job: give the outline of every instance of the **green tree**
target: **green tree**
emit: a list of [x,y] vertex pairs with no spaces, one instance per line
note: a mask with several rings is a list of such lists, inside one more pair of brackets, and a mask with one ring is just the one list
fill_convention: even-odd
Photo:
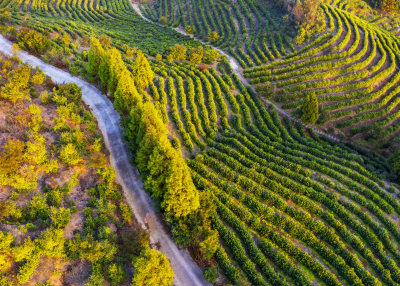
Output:
[[31,219],[41,218],[42,219],[47,219],[49,215],[49,207],[44,196],[37,194],[39,195],[35,195],[29,203],[28,206],[28,213]]
[[88,63],[86,67],[88,73],[94,76],[98,74],[100,64],[103,56],[105,52],[100,42],[97,38],[92,37],[91,40],[90,45],[90,49],[88,55]]
[[65,257],[65,239],[63,229],[58,229],[51,227],[43,231],[38,239],[35,240],[35,244],[40,251],[42,255],[45,255],[51,257]]
[[[167,154],[165,149],[160,146],[160,145],[156,144],[153,148],[151,144],[146,146],[152,148],[152,152],[148,158],[146,163],[147,175],[144,183],[146,188],[147,189],[152,191],[152,198],[161,198],[164,196],[166,185],[167,170],[169,169],[169,164],[170,162]],[[143,148],[142,147],[138,153],[143,154]],[[144,140],[145,145],[147,140]]]
[[317,97],[315,93],[311,93],[313,94],[308,95],[303,105],[302,110],[302,118],[305,123],[310,124],[314,124],[318,119],[319,114],[318,107],[318,101]]
[[132,220],[132,212],[130,206],[125,203],[120,203],[119,207],[122,219],[123,219],[124,223],[129,224]]
[[[108,89],[108,91],[113,97],[118,85],[119,81],[120,76],[121,78],[122,71],[126,70],[126,67],[122,59],[122,56],[120,52],[115,48],[110,48],[107,52],[109,56],[109,71],[110,71],[107,85]],[[125,78],[127,78],[126,75]]]
[[111,59],[108,53],[108,51],[105,51],[101,58],[101,59],[98,71],[98,75],[102,84],[103,87],[107,88],[110,76],[110,63]]
[[102,57],[98,73],[103,86],[105,87],[112,97],[117,88],[120,76],[122,72],[126,67],[122,59],[121,53],[115,48],[110,49],[106,50]]
[[57,94],[61,95],[67,98],[68,100],[68,102],[72,102],[78,105],[82,104],[81,103],[82,94],[81,89],[76,83],[69,83],[67,84],[59,85],[58,87]]
[[137,87],[141,90],[142,90],[148,87],[149,83],[153,80],[154,76],[154,72],[153,72],[147,59],[143,53],[139,50],[135,61],[133,65],[132,72]]
[[218,270],[216,266],[214,266],[205,269],[203,274],[204,278],[206,278],[210,283],[214,284],[216,280],[217,280],[220,275],[219,276]]
[[103,286],[105,283],[103,273],[102,264],[100,263],[95,263],[93,264],[92,265],[92,273],[88,280],[88,282],[83,286]]
[[203,256],[204,259],[209,260],[213,257],[215,253],[219,246],[219,238],[218,233],[214,231],[210,231],[208,235],[207,234],[206,239],[199,244],[201,252],[202,252]]
[[17,246],[12,248],[13,255],[16,262],[20,262],[30,257],[35,250],[35,245],[34,240],[33,242],[29,236],[24,240],[24,242],[23,243]]
[[165,210],[167,214],[178,217],[185,216],[195,211],[199,208],[199,193],[193,183],[189,169],[184,160],[171,145],[169,148],[175,153],[174,156],[170,162],[169,171],[166,181],[166,190],[163,201],[161,205]]
[[52,206],[59,207],[61,204],[61,200],[62,202],[63,195],[60,190],[58,186],[54,188],[47,191],[46,198],[49,205]]
[[188,168],[184,160],[179,152],[173,148],[167,136],[168,131],[154,106],[151,102],[146,102],[143,106],[135,108],[131,112],[130,117],[131,121],[127,133],[129,137],[134,138],[131,144],[137,151],[137,156],[136,160],[139,169],[145,178],[145,185],[151,192],[153,197],[162,198],[161,205],[167,213],[167,215],[176,216],[184,216],[198,209],[199,205],[199,193],[194,185]]
[[391,168],[392,173],[400,177],[400,150],[398,150],[392,154],[389,159],[389,163]]
[[132,283],[133,286],[145,286],[149,285],[168,286],[172,285],[174,276],[174,274],[169,262],[165,255],[161,254],[156,250],[146,247],[142,252],[139,258],[137,258],[133,263],[134,269],[134,275]]

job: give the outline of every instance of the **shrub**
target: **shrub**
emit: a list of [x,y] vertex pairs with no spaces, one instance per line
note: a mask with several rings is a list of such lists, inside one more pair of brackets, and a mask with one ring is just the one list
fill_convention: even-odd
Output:
[[61,160],[64,164],[72,166],[77,164],[81,162],[83,159],[81,155],[77,150],[73,144],[69,143],[68,143],[61,148],[60,157]]
[[208,41],[215,42],[219,39],[220,36],[219,36],[218,32],[214,31],[210,33],[207,38]]
[[50,41],[48,36],[44,34],[39,33],[34,30],[29,28],[24,27],[18,32],[17,37],[18,43],[22,48],[27,50],[33,53],[40,54],[44,54],[50,47]]
[[43,219],[47,219],[49,215],[49,206],[47,205],[46,198],[43,196],[39,195],[35,195],[29,203],[28,206],[28,212],[30,219],[34,219],[38,218]]
[[76,83],[70,83],[68,84],[60,85],[58,90],[57,92],[58,94],[67,98],[69,102],[74,102],[72,103],[80,104],[82,96],[81,89]]
[[210,64],[214,62],[220,58],[220,54],[219,51],[213,49],[209,49],[204,51],[203,60],[204,63]]
[[189,34],[193,34],[194,32],[194,30],[192,26],[186,26],[185,31],[185,33]]
[[70,220],[71,212],[69,209],[61,208],[57,210],[57,208],[52,206],[51,208],[50,206],[50,218],[54,227],[57,228],[64,228],[68,224]]
[[219,277],[220,275],[219,276],[218,270],[216,266],[214,266],[205,269],[203,275],[206,280],[213,284],[214,284]]
[[62,197],[62,193],[61,193],[59,188],[57,187],[52,189],[51,189],[48,191],[46,196],[48,204],[51,206],[59,207],[61,205]]
[[37,85],[41,85],[46,80],[46,76],[41,72],[37,72],[32,76],[31,81],[31,82]]
[[114,264],[110,264],[107,269],[107,275],[109,279],[111,285],[116,285],[120,283],[124,280],[126,275],[121,266],[116,264],[117,263],[112,263]]
[[203,59],[203,55],[204,51],[202,46],[197,47],[199,48],[192,48],[188,51],[187,58],[190,61],[195,64],[197,64],[201,63],[202,59]]
[[72,240],[68,241],[67,248],[70,256],[74,259],[78,259],[85,260],[94,263],[102,261],[109,261],[113,258],[117,251],[117,247],[109,241],[107,240],[98,241],[93,238],[91,234],[89,234],[83,238],[79,234]]
[[119,206],[121,212],[121,216],[124,222],[128,224],[131,222],[132,218],[132,212],[130,208],[127,204],[123,203],[122,202]]
[[9,75],[8,82],[2,85],[0,92],[0,97],[10,100],[14,102],[18,100],[27,99],[29,98],[29,92],[27,89],[30,76],[30,68],[25,66],[14,69]]

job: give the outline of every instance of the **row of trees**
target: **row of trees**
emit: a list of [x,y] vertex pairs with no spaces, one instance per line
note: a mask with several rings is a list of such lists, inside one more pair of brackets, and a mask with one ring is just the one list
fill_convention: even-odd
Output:
[[[216,173],[220,174],[224,174],[224,175],[228,173],[227,171],[216,171]],[[259,182],[264,181],[258,178],[254,178],[254,181]],[[246,190],[249,190],[250,188],[247,184]],[[216,157],[214,153],[212,156],[214,158]],[[264,198],[267,196],[263,195],[261,196]],[[219,183],[219,180],[215,181],[218,183]],[[264,156],[266,155],[261,155],[260,153],[260,156]],[[246,164],[250,164],[248,161]],[[282,174],[280,170],[279,173],[280,174]],[[330,204],[325,204],[324,202],[324,205],[328,205]],[[266,150],[267,147],[263,148]],[[275,188],[277,187],[273,188],[271,189],[277,189]],[[362,236],[365,237],[365,234]],[[267,160],[270,161],[270,159]],[[254,173],[254,171],[251,172]],[[349,194],[345,195],[348,196],[348,195]],[[240,197],[241,196],[237,197],[240,198]],[[361,232],[363,231],[361,230],[360,230]],[[247,158],[247,153],[246,156]],[[288,159],[290,158],[285,158]],[[260,152],[259,150],[258,152]],[[251,153],[250,154],[251,156]],[[249,174],[250,176],[250,173]]]
[[161,200],[161,205],[165,211],[167,216],[178,217],[185,216],[199,209],[199,195],[197,190],[193,185],[189,171],[182,157],[172,146],[168,138],[168,131],[152,102],[144,102],[141,95],[153,79],[154,75],[145,56],[139,51],[133,66],[132,77],[122,60],[121,54],[114,48],[104,50],[97,39],[93,38],[88,56],[88,62],[87,69],[90,74],[99,76],[103,86],[107,88],[108,92],[114,99],[114,104],[117,110],[124,114],[128,114],[128,122],[126,126],[126,134],[129,139],[129,144],[136,152],[136,159],[137,165],[144,179],[146,188],[150,191],[153,197]]
[[208,48],[204,50],[203,46],[198,46],[197,48],[193,48],[187,49],[185,45],[176,44],[170,48],[166,56],[167,60],[171,62],[175,60],[178,61],[187,60],[195,64],[205,63],[210,65],[220,58],[220,54],[217,50]]
[[[256,168],[248,169],[243,166],[238,167],[240,163],[232,159],[231,156],[236,157],[240,156],[240,160],[247,166],[251,165],[252,161],[234,152],[227,156],[221,154],[212,149],[208,149],[207,153],[212,157],[208,158],[204,157],[205,161],[209,161],[208,165],[215,169],[217,174],[225,174],[221,177],[231,178],[232,171],[240,171],[245,176],[251,178],[255,182],[265,182],[265,177],[261,180],[261,176],[257,177],[254,169],[262,173],[266,174],[270,172],[260,166]],[[330,233],[320,232],[324,228],[321,224],[318,228],[318,231],[314,232],[316,230],[314,227],[310,228],[311,223],[311,219],[295,215],[291,211],[287,214],[305,225],[308,228],[315,233],[315,235],[331,244],[335,244],[339,248],[343,246],[338,245],[338,238]],[[254,183],[249,182],[244,185],[244,181],[248,179],[242,176],[238,184],[245,188],[251,192],[257,194],[258,197],[267,198],[268,203],[285,212],[286,212],[285,207],[281,207],[287,203],[282,201],[278,203],[279,198],[272,199],[267,194],[258,195],[259,192],[264,193],[260,190],[256,191],[253,189]],[[380,252],[380,248],[375,246],[380,244],[379,240],[370,232],[363,228],[364,227],[358,223],[355,227],[353,223],[352,228],[361,233],[373,250],[377,252],[377,257],[384,257]],[[266,207],[261,204],[254,201],[249,203],[249,197],[245,200],[238,195],[235,195],[237,198],[257,213],[266,208]],[[296,191],[302,188],[300,185],[296,187],[292,184],[287,184],[278,177],[280,176],[271,176],[272,174],[265,175],[267,176],[275,181],[287,186],[288,190],[283,192],[289,193],[289,188]],[[299,196],[294,199],[298,205],[319,216],[320,211],[316,211],[314,207],[304,207],[311,202],[299,202],[300,197]],[[345,218],[344,221],[349,224],[351,223],[347,217],[349,216],[344,213],[342,207],[337,205],[333,208],[333,213],[337,212],[340,216]],[[231,168],[221,172],[216,169],[216,161],[210,158],[215,158],[223,162],[227,166]],[[264,185],[268,188],[275,191],[281,188],[277,185],[270,182]],[[355,238],[348,234],[343,238],[350,243]],[[273,226],[277,227],[285,220],[281,218],[280,223],[275,222]],[[395,247],[394,249],[390,242],[386,249],[390,249],[395,252]],[[325,201],[323,205],[332,205],[332,202]],[[328,223],[337,228],[330,218]],[[264,214],[269,217],[273,214],[269,211]],[[347,232],[344,228],[338,232],[340,233]],[[283,195],[287,199],[293,199],[289,196]],[[322,216],[325,220],[330,216]],[[382,268],[377,270],[382,273]],[[267,218],[263,215],[262,215],[265,219]],[[229,173],[229,176],[225,175]],[[239,177],[239,174],[235,175]],[[294,226],[290,227],[294,229]]]

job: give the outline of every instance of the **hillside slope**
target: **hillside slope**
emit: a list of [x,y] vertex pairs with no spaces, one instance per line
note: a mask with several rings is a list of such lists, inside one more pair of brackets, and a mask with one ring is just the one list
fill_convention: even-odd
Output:
[[[345,141],[337,142],[285,117],[280,117],[275,108],[264,100],[265,95],[296,116],[306,94],[317,93],[320,106],[331,114],[324,124],[342,131],[345,137],[360,140],[366,136],[378,138],[375,149],[395,149],[398,135],[398,102],[399,40],[392,32],[363,18],[339,1],[327,2],[321,6],[325,29],[308,42],[296,47],[292,39],[294,30],[285,24],[283,13],[277,11],[272,1],[206,1],[162,0],[141,6],[142,13],[149,21],[141,20],[127,1],[96,2],[84,1],[84,9],[74,9],[74,5],[51,5],[54,11],[47,6],[18,5],[12,14],[17,27],[27,25],[47,35],[53,46],[39,56],[93,81],[100,80],[87,72],[88,54],[87,38],[92,34],[99,36],[105,32],[110,38],[102,38],[102,42],[120,49],[124,64],[132,73],[136,73],[137,47],[145,49],[154,76],[140,95],[156,109],[172,145],[186,160],[194,183],[202,198],[200,211],[180,220],[167,220],[176,241],[187,247],[210,281],[217,279],[217,284],[288,285],[400,285],[399,187],[387,178],[392,178],[386,158]],[[238,69],[254,84],[256,92],[250,87],[245,86],[226,58],[210,59],[215,53],[195,40],[178,34],[167,26],[184,29],[205,41],[215,30],[220,38],[210,41],[237,59],[244,69]],[[24,43],[22,35],[4,27],[7,35],[20,44]],[[132,134],[135,127],[123,122],[132,144],[137,140]],[[211,230],[202,225],[206,216],[211,216]],[[155,33],[147,38],[140,33],[147,30]],[[61,50],[63,61],[53,55]],[[164,31],[170,38],[156,37]],[[24,11],[29,12],[30,18],[23,19]],[[123,118],[135,119],[135,112]],[[120,25],[105,27],[119,21]],[[71,31],[66,23],[75,25]]]

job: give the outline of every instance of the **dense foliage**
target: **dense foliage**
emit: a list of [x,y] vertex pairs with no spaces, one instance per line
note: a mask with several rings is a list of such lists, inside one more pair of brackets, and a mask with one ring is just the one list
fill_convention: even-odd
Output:
[[[57,18],[62,13],[74,20],[75,30],[80,32],[73,45],[86,47],[84,38],[91,34],[107,33],[108,37],[92,38],[89,52],[62,42],[73,31],[57,29],[59,38],[51,38],[50,48],[41,58],[57,61],[49,51],[61,47],[70,62],[60,64],[97,84],[109,95],[122,117],[121,121],[145,186],[161,209],[177,243],[188,247],[194,258],[205,268],[204,277],[209,280],[242,285],[249,283],[255,285],[400,285],[400,257],[397,250],[400,239],[396,216],[400,215],[399,187],[385,179],[390,169],[396,175],[398,167],[398,153],[394,154],[388,165],[384,157],[347,143],[334,141],[286,118],[282,120],[274,107],[267,104],[256,92],[283,103],[283,107],[308,123],[322,122],[343,130],[346,134],[375,136],[392,144],[398,136],[398,38],[371,18],[361,18],[349,1],[325,1],[320,7],[310,11],[307,6],[311,1],[303,1],[301,13],[311,13],[319,23],[302,46],[294,45],[292,29],[286,28],[285,19],[270,1],[206,1],[162,0],[140,6],[144,15],[156,23],[152,28],[171,33],[165,26],[180,27],[200,38],[224,49],[245,69],[244,74],[256,88],[247,87],[224,56],[218,59],[217,54],[188,40],[183,43],[175,33],[166,46],[161,37],[146,47],[147,40],[138,40],[121,25],[131,23],[122,9],[134,14],[126,1],[88,2],[85,10],[46,6],[49,10],[40,15],[32,8],[22,6],[23,11],[31,9],[32,19],[26,22],[43,27],[61,27],[64,21]],[[93,262],[92,282],[99,278],[98,261],[108,261],[107,254],[116,252],[112,244],[92,241],[103,236],[82,234],[67,243],[70,253]],[[155,279],[152,271],[163,274],[167,285],[172,277],[163,257],[149,253],[145,250],[137,262],[137,285],[145,279]],[[31,214],[39,218],[51,214],[54,225],[63,226],[68,212],[47,210],[39,197],[32,201]],[[112,262],[107,270],[108,280],[118,281],[119,265]],[[112,26],[107,32],[101,24],[119,20],[120,34]],[[59,202],[59,191],[52,191],[48,198],[54,208]],[[32,107],[33,126],[40,125],[39,112]],[[20,154],[23,147],[13,143],[9,148]],[[138,29],[152,25],[138,20]],[[299,23],[299,29],[308,29],[307,22]],[[147,265],[148,260],[161,267],[152,268]],[[105,250],[102,256],[92,248]],[[14,18],[22,23],[17,11]],[[68,146],[66,154],[74,154]],[[112,19],[104,19],[105,15],[112,15]],[[87,228],[95,225],[89,220]]]
[[400,1],[396,0],[372,0],[370,1],[373,6],[373,7],[382,9],[383,10],[387,12],[390,12],[400,9]]
[[398,28],[393,27],[387,30],[377,24],[377,17],[367,8],[365,13],[357,12],[363,5],[346,1],[325,1],[330,4],[321,4],[325,19],[326,32],[322,33],[295,52],[289,55],[285,59],[250,69],[245,70],[245,74],[256,87],[257,91],[273,94],[274,99],[295,116],[301,115],[301,110],[310,95],[316,94],[321,110],[331,115],[320,121],[328,128],[337,128],[336,136],[351,138],[368,141],[367,145],[377,149],[389,148],[392,153],[399,141],[398,133],[399,129],[399,123],[397,119],[399,114],[398,83],[400,76],[398,69],[399,47],[399,38],[394,35]]
[[[50,283],[70,284],[75,271],[83,271],[92,272],[88,282],[85,276],[72,283],[92,285],[104,285],[106,279],[112,286],[128,280],[127,272],[133,260],[141,257],[139,252],[150,247],[147,233],[134,223],[131,210],[124,200],[120,188],[115,182],[115,175],[109,165],[102,139],[93,116],[81,103],[81,89],[75,84],[56,85],[46,78],[40,70],[35,70],[0,55],[0,84],[11,89],[18,88],[23,96],[18,93],[9,93],[1,98],[0,105],[1,112],[6,120],[1,125],[2,139],[0,143],[0,183],[1,187],[0,210],[0,285],[20,285],[28,282],[38,285],[42,283]],[[164,268],[168,270],[168,282],[172,279],[173,273],[164,257],[155,250],[151,250],[152,255],[161,256]],[[149,261],[147,267],[154,267],[161,263]],[[69,274],[60,276],[62,269],[69,269]],[[153,279],[165,279],[165,275],[159,278],[153,272]]]
[[173,281],[174,274],[172,268],[170,267],[168,259],[157,251],[149,248],[145,248],[139,258],[137,258],[133,265],[134,265],[135,271],[133,280],[132,285],[137,286],[154,285],[167,286],[171,286]]

